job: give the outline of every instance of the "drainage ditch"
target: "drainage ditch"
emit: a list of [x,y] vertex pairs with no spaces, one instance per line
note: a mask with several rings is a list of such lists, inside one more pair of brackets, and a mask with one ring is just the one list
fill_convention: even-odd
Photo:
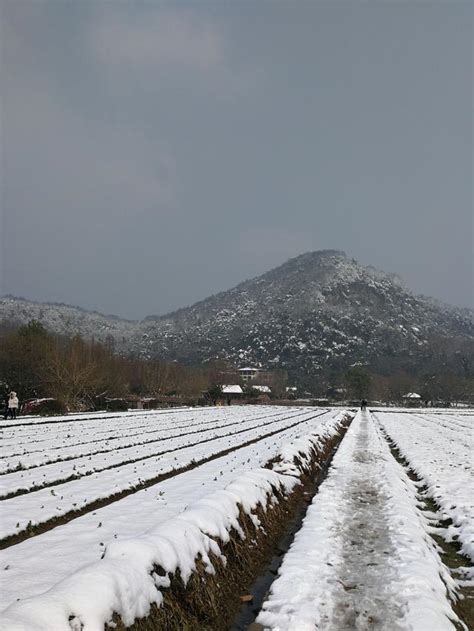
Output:
[[[150,614],[127,628],[117,615],[113,618],[115,631],[149,631],[160,629],[171,631],[240,631],[251,628],[260,628],[254,622],[269,588],[275,577],[283,557],[291,545],[295,534],[300,528],[308,507],[319,486],[326,476],[333,457],[350,423],[349,418],[337,436],[327,442],[322,449],[314,452],[310,469],[300,477],[301,482],[289,496],[284,497],[277,493],[278,501],[265,510],[260,508],[255,511],[261,525],[257,530],[251,518],[242,512],[238,522],[245,534],[244,540],[237,532],[231,532],[229,543],[220,544],[222,554],[228,559],[225,565],[218,559],[212,559],[216,574],[208,575],[198,561],[198,567],[185,586],[178,573],[170,577],[170,587],[163,592],[163,602],[161,607],[152,606]],[[155,572],[162,574],[162,568],[154,568]]]
[[326,478],[334,456],[339,446],[340,440],[334,447],[320,469],[304,483],[301,501],[287,521],[281,537],[277,542],[270,560],[262,570],[260,574],[250,586],[244,595],[245,600],[242,604],[228,631],[257,631],[264,628],[259,624],[254,622],[276,577],[280,566],[293,541],[296,534],[301,528],[308,509],[321,484]]

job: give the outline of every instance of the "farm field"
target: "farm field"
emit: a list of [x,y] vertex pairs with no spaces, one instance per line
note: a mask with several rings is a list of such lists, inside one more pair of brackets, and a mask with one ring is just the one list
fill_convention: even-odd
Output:
[[440,508],[443,518],[452,521],[447,530],[447,538],[459,541],[462,553],[474,563],[474,490],[472,464],[474,453],[473,428],[474,416],[455,414],[408,414],[374,413],[374,417],[379,423],[382,429],[422,482],[426,493]]
[[[430,533],[436,531],[448,540],[460,540],[466,574],[472,574],[472,525],[474,517],[470,463],[469,436],[472,440],[472,418],[448,413],[437,415],[405,411],[390,412],[385,409],[376,413],[360,412],[353,421],[337,452],[328,476],[319,489],[292,546],[285,558],[257,620],[265,628],[282,630],[305,629],[323,629],[330,631],[345,629],[404,629],[441,631],[463,627],[453,607],[466,577],[465,572],[449,572]],[[391,451],[392,440],[419,478],[418,482],[409,476],[409,470],[400,464]],[[436,513],[421,510],[426,497],[436,500],[440,510]],[[448,515],[453,518],[453,524],[445,530],[434,527]]]
[[[187,505],[212,491],[223,488],[242,473],[262,466],[278,453],[279,449],[293,439],[332,422],[339,413],[323,409],[255,407],[212,408],[166,413],[156,413],[116,416],[114,426],[108,421],[104,431],[104,419],[92,417],[77,424],[69,419],[53,423],[54,429],[33,422],[3,429],[5,445],[2,457],[5,472],[0,478],[1,489],[30,491],[1,501],[0,531],[3,541],[12,534],[25,536],[25,540],[1,550],[2,567],[8,566],[8,582],[1,591],[0,605],[2,609],[21,596],[26,597],[44,591],[85,563],[99,559],[109,541],[136,535],[181,512]],[[32,453],[44,455],[37,464],[23,471],[8,472],[8,464],[21,443],[23,449],[30,444]],[[75,446],[77,456],[51,465],[45,464],[53,453],[56,459],[70,453],[69,446],[72,442]],[[132,493],[96,509],[95,503],[126,490]],[[115,447],[118,440],[129,442],[139,432],[140,438],[132,449]],[[28,529],[49,525],[51,529],[30,538]],[[34,490],[30,480],[44,481],[45,487]],[[52,549],[57,553],[57,560],[52,568],[49,560]],[[61,483],[72,471],[77,471],[77,478]],[[156,482],[160,475],[168,478]],[[25,462],[28,455],[23,452]]]
[[[294,492],[315,455],[341,434],[342,424],[352,422],[285,558],[257,617],[256,628],[300,631],[319,628],[334,631],[342,629],[446,630],[463,628],[455,604],[460,590],[473,579],[474,544],[471,459],[473,414],[468,411],[379,409],[355,414],[340,409],[262,406],[227,407],[146,412],[83,415],[40,419],[26,418],[1,424],[0,477],[0,572],[0,628],[9,630],[102,630],[115,612],[126,627],[149,613],[151,604],[161,605],[172,575],[178,571],[185,582],[198,570],[196,559],[201,559],[209,576],[225,554],[225,545],[241,531],[242,514],[248,515],[256,531],[264,527],[258,507],[266,510]],[[463,568],[454,573],[445,564],[432,532],[459,544]],[[430,511],[422,505],[430,499]],[[158,565],[165,573],[152,571]]]

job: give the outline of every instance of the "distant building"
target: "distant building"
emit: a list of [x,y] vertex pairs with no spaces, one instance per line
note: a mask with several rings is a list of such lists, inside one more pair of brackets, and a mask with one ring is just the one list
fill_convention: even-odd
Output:
[[265,394],[269,394],[271,393],[271,389],[269,386],[265,385],[251,385],[252,389],[260,392]]
[[222,388],[222,394],[228,396],[234,397],[243,395],[243,391],[241,386],[237,384],[233,385],[223,385]]
[[274,374],[274,372],[267,370],[259,368],[253,367],[245,367],[238,370],[240,377],[243,382],[247,383],[251,381],[271,381]]
[[260,368],[244,367],[246,368],[243,368],[239,369],[239,374],[242,380],[242,381],[246,382],[251,381],[259,377],[262,371]]
[[412,392],[406,393],[408,394],[403,395],[403,399],[414,400],[420,400],[423,398],[418,393]]
[[404,401],[405,405],[412,407],[416,407],[420,406],[422,402],[422,398],[420,394],[414,392],[409,392],[402,397]]
[[233,400],[234,401],[242,399],[244,395],[242,387],[238,384],[227,384],[221,386],[222,393],[220,398],[217,403],[217,405],[222,405],[225,401],[229,406]]
[[331,400],[340,401],[346,398],[347,396],[347,392],[346,388],[330,386],[327,390],[326,395],[327,398]]

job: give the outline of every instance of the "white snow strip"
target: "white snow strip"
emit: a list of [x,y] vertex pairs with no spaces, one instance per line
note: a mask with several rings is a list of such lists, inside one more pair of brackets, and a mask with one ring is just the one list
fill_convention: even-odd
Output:
[[[66,424],[77,421],[105,420],[109,421],[124,418],[135,418],[141,416],[146,416],[152,414],[165,414],[174,413],[187,412],[191,409],[185,406],[181,406],[170,409],[162,410],[129,410],[125,412],[113,412],[103,411],[74,413],[56,416],[20,415],[16,419],[4,420],[0,419],[0,430],[7,429],[17,429],[19,426],[32,428],[33,426],[40,425],[56,426],[56,428],[60,428]],[[205,408],[193,408],[193,410],[200,409],[207,409]]]

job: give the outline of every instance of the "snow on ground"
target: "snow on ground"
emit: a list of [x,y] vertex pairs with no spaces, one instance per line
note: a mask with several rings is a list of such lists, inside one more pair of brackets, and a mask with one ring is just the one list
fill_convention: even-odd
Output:
[[[232,528],[240,529],[238,518],[240,505],[249,515],[259,504],[266,507],[276,488],[287,493],[298,483],[296,478],[279,474],[267,469],[259,469],[242,475],[237,482],[228,485],[226,489],[204,498],[179,515],[153,527],[137,538],[110,543],[102,560],[85,566],[41,595],[15,603],[0,614],[0,626],[11,631],[69,631],[73,630],[102,631],[107,623],[112,623],[112,616],[115,611],[128,627],[138,617],[144,617],[149,613],[151,604],[162,604],[161,588],[169,587],[170,581],[168,574],[178,571],[186,584],[195,568],[199,556],[210,574],[214,572],[210,552],[226,561],[213,537],[219,536],[226,543]],[[163,577],[152,571],[155,566],[160,566],[167,574]]]
[[[135,418],[141,415],[145,416],[151,413],[149,410],[130,410],[126,412],[110,412],[104,411],[75,413],[50,417],[46,417],[34,415],[30,415],[20,416],[15,419],[0,419],[0,428],[10,428],[16,426],[30,426],[55,423],[59,425],[79,421],[86,421],[103,419],[109,421],[124,417]],[[179,412],[190,408],[174,408],[172,411]],[[166,412],[161,412],[168,414],[171,410],[166,410]]]
[[[181,513],[189,505],[212,492],[220,490],[249,471],[262,466],[284,448],[285,457],[290,457],[305,444],[307,449],[326,432],[332,432],[339,424],[340,412],[334,410],[321,414],[321,410],[305,408],[306,419],[301,424],[209,462],[131,495],[95,511],[76,518],[64,525],[10,547],[0,552],[0,566],[4,585],[0,593],[0,609],[6,607],[17,600],[40,594],[68,576],[85,564],[97,561],[112,542],[138,536]],[[249,416],[249,408],[235,408],[232,413],[241,418]],[[280,462],[278,472],[285,474],[291,473],[290,466]],[[302,411],[286,407],[283,412],[287,417]],[[311,434],[317,438],[302,440],[305,434]],[[252,408],[262,416],[262,407]],[[91,476],[91,489],[93,493],[93,480]],[[54,550],[54,563],[50,562]],[[36,496],[39,492],[28,494]]]
[[326,631],[367,630],[402,631],[453,630],[456,617],[450,606],[444,581],[453,589],[454,583],[439,557],[434,543],[427,533],[428,522],[417,506],[416,488],[391,454],[387,443],[368,411],[357,415],[336,454],[328,476],[321,486],[291,547],[284,559],[269,595],[257,619],[265,628],[281,631],[312,631],[317,628]]
[[454,524],[445,531],[448,540],[458,536],[462,553],[474,561],[474,481],[472,473],[473,444],[473,420],[445,414],[435,416],[431,414],[415,411],[410,414],[379,412],[376,417],[388,435],[394,442],[413,470],[426,486],[428,495],[440,506],[442,519],[450,518]]
[[[305,408],[303,412],[286,408],[285,413],[267,423],[264,416],[259,423],[246,430],[245,422],[242,428],[238,427],[239,416],[243,414],[237,410],[235,418],[237,425],[234,433],[227,432],[224,436],[210,439],[200,444],[177,446],[175,451],[170,451],[170,444],[167,445],[168,451],[160,455],[145,453],[145,459],[104,470],[76,479],[7,499],[1,500],[2,518],[0,525],[0,539],[25,531],[31,525],[36,525],[83,508],[97,500],[107,498],[116,493],[132,489],[146,481],[182,468],[229,449],[234,449],[250,441],[256,440],[267,433],[283,431],[293,425],[298,426],[309,420],[327,414],[327,412]],[[160,446],[155,446],[154,451],[160,453]],[[9,474],[1,478],[18,475]]]
[[42,452],[50,450],[61,450],[65,448],[84,444],[100,442],[108,439],[132,437],[147,431],[186,427],[214,422],[218,419],[233,418],[226,408],[207,408],[201,409],[167,410],[116,414],[109,418],[100,417],[96,415],[70,420],[70,417],[62,417],[63,421],[59,422],[53,418],[46,420],[43,416],[41,423],[33,425],[29,424],[0,429],[2,444],[0,448],[0,455],[2,459],[11,457],[15,454],[28,454]]
[[[70,455],[69,449],[60,449],[56,457],[66,458],[51,464],[46,462],[35,467],[31,463],[30,454],[23,456],[21,462],[30,462],[28,470],[20,470],[0,475],[0,497],[22,490],[28,490],[64,480],[72,476],[76,478],[133,461],[142,460],[170,450],[175,450],[194,445],[201,442],[239,433],[244,429],[261,428],[272,424],[285,417],[281,412],[273,415],[263,415],[237,420],[235,416],[225,422],[214,421],[184,429],[169,428],[153,432],[149,435],[141,434],[143,439],[130,446],[130,439],[122,438],[120,442],[108,440],[104,443],[83,445],[78,448],[80,452],[77,456]],[[293,417],[304,414],[304,412],[297,412]],[[32,458],[37,458],[36,454],[32,454]]]

